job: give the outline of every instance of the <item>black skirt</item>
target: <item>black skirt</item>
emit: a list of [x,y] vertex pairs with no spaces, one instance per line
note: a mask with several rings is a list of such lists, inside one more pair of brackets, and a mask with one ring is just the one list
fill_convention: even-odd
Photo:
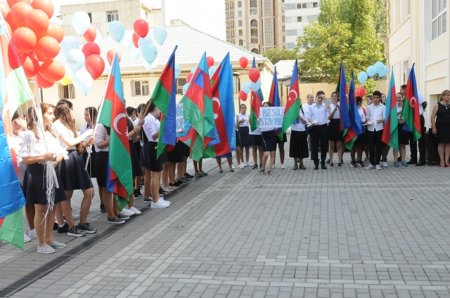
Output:
[[306,131],[296,131],[292,130],[291,133],[289,151],[289,156],[293,158],[305,158],[309,157],[309,153],[307,139],[307,135]]
[[[283,133],[283,136],[281,140],[278,138],[278,134],[276,139],[277,143],[283,143],[287,142],[287,138],[286,133]],[[277,133],[281,133],[281,130],[280,130],[278,131],[277,132]]]
[[177,141],[175,145],[172,150],[168,150],[167,153],[167,161],[174,163],[182,162],[183,160],[183,144],[181,141]]
[[89,156],[88,152],[84,151],[82,156],[83,158],[83,159],[85,166],[87,161],[88,165],[87,163],[87,169],[88,173],[91,178],[95,178],[96,177],[95,160],[96,151],[94,146],[92,146],[92,151],[88,162],[88,156]]
[[[25,172],[23,182],[23,189],[27,204],[34,204],[47,205],[47,198],[45,186],[44,165],[40,164],[32,164],[27,166]],[[54,189],[54,199],[55,204],[60,202],[66,199],[65,193],[63,189],[63,184],[60,175],[56,174],[59,187]]]
[[331,119],[328,125],[327,130],[327,136],[329,141],[342,141],[343,139],[343,133],[340,129],[340,119]]
[[405,131],[404,128],[404,124],[398,124],[398,136],[399,144],[404,145],[408,145],[409,143],[410,135],[411,137],[411,132]]
[[141,147],[139,142],[134,142],[130,141],[129,143],[130,147],[130,152],[132,167],[132,172],[133,178],[136,177],[141,176],[143,175],[140,160],[140,152]]
[[250,146],[262,146],[263,144],[262,137],[261,133],[260,135],[249,135],[250,141]]
[[358,136],[357,137],[357,138],[354,143],[354,146],[358,146],[363,145],[367,143],[366,133],[364,132]]
[[165,156],[161,156],[160,158],[157,158],[157,152],[156,150],[157,142],[146,142],[145,141],[143,151],[144,149],[144,167],[148,170],[155,172],[158,172],[162,170],[162,163],[166,160]]
[[69,150],[69,159],[63,161],[60,165],[58,169],[63,183],[64,190],[68,191],[80,189],[82,190],[91,188],[93,187],[89,173],[85,169],[85,164],[83,159],[81,155],[75,150]]
[[276,150],[277,140],[276,136],[275,131],[271,130],[272,131],[268,131],[262,132],[263,147],[263,151],[266,152],[274,151]]
[[95,166],[97,170],[96,176],[97,178],[97,183],[99,187],[107,187],[107,176],[109,152],[107,151],[100,151],[96,153]]
[[239,127],[238,131],[239,141],[239,146],[238,143],[236,145],[241,147],[242,148],[247,148],[250,146],[249,137],[249,127],[247,126],[245,127]]

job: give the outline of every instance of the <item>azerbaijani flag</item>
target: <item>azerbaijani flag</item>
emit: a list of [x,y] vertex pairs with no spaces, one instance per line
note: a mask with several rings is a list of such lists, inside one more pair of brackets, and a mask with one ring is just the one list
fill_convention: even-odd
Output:
[[170,57],[161,74],[160,78],[157,83],[151,97],[152,102],[156,105],[161,112],[160,126],[160,130],[157,148],[157,158],[166,151],[166,146],[168,145],[175,146],[176,142],[176,102],[175,98],[176,94],[176,82],[174,68],[175,70],[175,52],[177,47],[176,45]]
[[382,137],[382,141],[394,149],[399,150],[398,133],[398,120],[397,109],[396,94],[394,73],[392,68],[389,87],[386,103],[386,112]]
[[351,79],[348,98],[349,98],[348,109],[349,118],[350,122],[350,127],[344,131],[344,146],[350,151],[352,147],[358,136],[363,133],[364,129],[362,123],[358,110],[355,99],[355,90],[354,77],[352,73]]
[[215,122],[216,128],[219,136],[220,142],[214,146],[215,155],[218,156],[223,155],[235,150],[235,141],[236,137],[234,100],[233,91],[233,81],[232,66],[230,60],[230,55],[228,52],[222,61],[211,78],[212,84],[213,106]]
[[0,177],[0,192],[2,195],[0,199],[0,239],[8,242],[20,248],[24,247],[24,232],[22,208],[25,203],[25,199],[19,182],[17,176],[17,164],[14,151],[9,148],[7,138],[12,135],[12,127],[11,120],[14,113],[20,106],[28,101],[33,99],[33,94],[29,88],[28,82],[23,70],[18,61],[16,52],[10,41],[3,17],[0,15],[0,113],[0,166],[2,170]]
[[290,89],[284,111],[283,123],[282,124],[281,133],[277,135],[280,140],[283,140],[283,135],[287,130],[295,121],[299,116],[300,109],[301,107],[301,103],[299,93],[299,87],[298,72],[297,59],[294,63],[294,66],[291,78]]
[[260,116],[260,108],[262,107],[262,103],[259,97],[257,92],[256,92],[252,90],[250,92],[250,114],[249,118],[250,126],[250,130],[253,131],[257,129],[258,127],[258,120]]
[[278,83],[276,65],[274,68],[274,73],[270,91],[268,101],[273,107],[280,107],[280,103],[279,88]]
[[404,120],[404,130],[412,132],[413,140],[416,141],[421,137],[421,129],[420,120],[419,107],[417,87],[414,68],[415,64],[413,64],[409,76],[407,83],[406,89],[405,96],[407,100],[404,100],[403,105],[402,112]]
[[106,92],[99,116],[99,123],[110,128],[109,162],[108,182],[108,190],[114,193],[120,209],[126,206],[129,196],[133,191],[133,183],[131,161],[129,142],[127,135],[127,117],[124,100],[121,75],[117,53],[116,53],[113,59],[112,67],[107,86]]
[[339,89],[339,98],[340,104],[339,108],[340,116],[340,126],[341,130],[351,128],[350,117],[348,110],[349,109],[348,104],[348,91],[347,87],[345,70],[342,62],[342,60],[340,64],[339,81],[339,85],[338,83]]

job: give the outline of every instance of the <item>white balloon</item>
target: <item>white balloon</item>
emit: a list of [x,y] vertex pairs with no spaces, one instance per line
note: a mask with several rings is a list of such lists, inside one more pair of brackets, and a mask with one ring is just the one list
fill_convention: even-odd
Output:
[[78,11],[73,14],[72,19],[72,25],[74,29],[77,34],[82,35],[86,32],[90,25],[90,19],[87,13],[83,11]]

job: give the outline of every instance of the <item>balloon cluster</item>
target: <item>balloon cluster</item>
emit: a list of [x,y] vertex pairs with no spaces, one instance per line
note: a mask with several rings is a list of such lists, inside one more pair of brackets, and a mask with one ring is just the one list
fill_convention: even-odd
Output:
[[367,72],[363,71],[359,72],[357,77],[359,82],[363,84],[366,82],[369,77],[373,77],[376,75],[380,78],[386,76],[389,70],[388,66],[381,62],[382,61],[377,61],[375,64],[371,65],[367,68]]
[[152,64],[155,60],[157,56],[158,52],[155,42],[160,46],[164,43],[167,37],[167,32],[165,28],[160,26],[151,29],[151,33],[147,21],[141,19],[137,19],[134,23],[133,27],[134,31],[132,38],[134,46],[140,49],[141,53],[145,60],[148,64]]
[[29,78],[35,78],[38,85],[43,88],[48,88],[64,77],[65,71],[64,67],[61,62],[53,59],[58,55],[60,48],[60,43],[65,35],[62,27],[50,23],[50,19],[53,15],[54,9],[52,2],[49,0],[8,0],[6,5],[2,7],[2,13],[7,23],[7,29],[11,36],[11,42],[8,48],[8,55],[11,68],[16,69],[22,65],[26,76]]
[[[242,90],[240,90],[239,94],[239,98],[244,101],[247,100],[248,93],[252,90],[256,92],[258,92],[259,91],[261,87],[260,72],[257,68],[251,68],[248,73],[248,75],[250,80],[251,81],[244,84]],[[248,59],[245,57],[241,57],[239,60],[239,64],[241,68],[246,68],[248,64]]]

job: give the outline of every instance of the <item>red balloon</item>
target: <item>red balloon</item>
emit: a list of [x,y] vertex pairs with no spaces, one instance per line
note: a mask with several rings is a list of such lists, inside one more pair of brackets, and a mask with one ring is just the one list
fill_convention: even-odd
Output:
[[138,48],[138,41],[140,37],[135,33],[134,32],[132,38],[134,46],[137,48]]
[[240,67],[245,69],[248,65],[248,61],[249,62],[247,58],[246,57],[242,57],[239,59],[239,63]]
[[35,48],[35,52],[36,56],[39,61],[44,61],[51,60],[58,55],[58,54],[60,50],[60,46],[58,42],[55,38],[49,36],[45,36],[38,40],[38,41]]
[[27,78],[31,78],[37,75],[39,71],[39,66],[40,68],[39,62],[34,58],[30,56],[27,56],[23,64],[23,68]]
[[48,88],[52,86],[53,86],[54,82],[48,80],[44,78],[38,73],[36,77],[36,82],[39,87],[44,88]]
[[63,78],[65,74],[65,70],[63,65],[61,62],[54,60],[50,60],[52,61],[47,61],[43,63],[40,67],[39,74],[43,78],[50,82],[53,82],[58,81]]
[[10,8],[11,7],[16,3],[19,2],[24,2],[30,4],[30,0],[7,0],[7,2]]
[[24,62],[27,56],[26,53],[22,53],[18,52],[13,47],[11,43],[8,46],[8,56],[9,64],[12,69],[15,69],[21,66]]
[[247,99],[247,93],[245,93],[242,89],[239,93],[239,98],[244,101],[248,100]]
[[[112,65],[113,60],[114,56],[114,55],[116,52],[117,51],[110,49],[107,53],[107,59],[110,65]],[[120,52],[117,52],[119,63],[121,60],[121,56]]]
[[94,80],[98,78],[103,72],[105,65],[105,64],[102,58],[98,55],[93,54],[86,58],[85,65],[87,71],[89,72]]
[[356,96],[359,96],[364,97],[366,94],[366,90],[365,88],[361,86],[362,87],[359,87],[357,88],[355,94],[356,92]]
[[260,73],[258,69],[254,68],[253,68],[251,69],[250,69],[249,73],[249,77],[252,82],[256,83],[258,80],[260,76]]
[[21,27],[13,31],[11,40],[13,44],[19,52],[26,53],[32,52],[34,49],[36,45],[36,37],[34,32],[30,29],[26,27]]
[[52,2],[49,0],[33,0],[31,4],[31,5],[34,9],[38,9],[43,11],[47,14],[48,18],[50,18],[52,17],[54,12],[54,8]]
[[13,31],[18,28],[20,27],[24,27],[25,25],[25,20],[27,15],[32,11],[33,11],[33,7],[29,4],[25,2],[18,2],[11,6],[11,10],[6,17],[6,19],[10,26]]
[[186,76],[186,80],[188,84],[191,80],[193,75],[193,73],[190,73]]
[[214,65],[214,61],[213,57],[209,56],[207,58],[207,63],[208,67],[210,67]]
[[83,35],[85,39],[89,42],[93,42],[95,40],[96,36],[96,28],[92,25],[90,25],[86,32],[85,31],[84,35]]
[[64,37],[64,30],[62,26],[57,26],[49,25],[49,29],[47,31],[46,35],[50,36],[56,39],[60,44]]
[[142,38],[145,38],[147,35],[149,30],[149,26],[147,22],[145,20],[141,19],[137,19],[134,23],[134,30],[137,35]]
[[25,20],[25,25],[29,28],[33,30],[35,32],[36,36],[42,36],[47,32],[49,25],[49,18],[45,12],[41,10],[37,9],[34,9],[26,15]]
[[83,46],[82,50],[85,56],[85,58],[89,57],[91,55],[100,55],[100,49],[98,45],[96,43],[92,42],[88,42]]

